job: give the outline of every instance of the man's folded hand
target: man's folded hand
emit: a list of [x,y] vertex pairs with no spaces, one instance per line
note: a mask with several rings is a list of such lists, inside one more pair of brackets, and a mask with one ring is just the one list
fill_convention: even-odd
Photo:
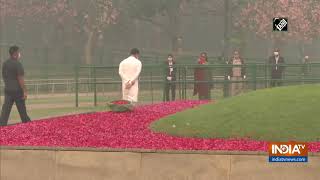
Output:
[[132,85],[131,81],[128,81],[125,85],[126,90],[127,89],[129,89],[133,86]]
[[132,80],[129,81],[125,84],[126,88],[126,89],[130,89],[135,83],[135,81],[130,81]]
[[135,83],[135,81],[130,81],[132,87]]

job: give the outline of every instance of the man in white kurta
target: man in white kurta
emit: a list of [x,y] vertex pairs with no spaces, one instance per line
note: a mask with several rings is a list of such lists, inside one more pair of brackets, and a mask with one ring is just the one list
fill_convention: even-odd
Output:
[[123,100],[127,100],[134,103],[138,102],[139,82],[139,76],[142,68],[142,64],[140,60],[139,59],[139,50],[137,49],[132,49],[131,52],[131,56],[121,62],[119,66],[119,74],[122,80],[122,90]]

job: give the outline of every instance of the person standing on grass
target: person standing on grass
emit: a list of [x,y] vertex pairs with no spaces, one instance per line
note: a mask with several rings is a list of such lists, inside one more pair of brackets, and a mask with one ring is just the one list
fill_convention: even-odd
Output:
[[138,49],[134,48],[135,49],[132,49],[130,53],[130,57],[129,57],[121,62],[119,66],[119,74],[122,80],[122,90],[123,100],[126,100],[134,103],[138,102],[139,84],[139,76],[141,72],[142,68],[142,64],[140,60],[139,59],[140,53]]
[[172,54],[169,54],[166,63],[166,70],[167,74],[165,88],[165,95],[166,101],[170,101],[170,89],[171,91],[171,100],[174,101],[176,101],[175,100],[176,91],[175,93],[176,88],[176,84],[172,81],[176,81],[176,68],[174,67],[175,63],[175,62],[174,58]]
[[306,55],[303,59],[302,62],[302,76],[303,78],[307,78],[311,71],[311,66],[309,58],[310,57]]
[[[199,57],[198,62],[199,66],[195,68],[194,73],[194,79],[195,81],[194,86],[194,90],[193,94],[194,96],[198,94],[199,98],[199,100],[210,100],[211,98],[211,92],[210,92],[212,84],[211,82],[212,80],[211,70],[207,67],[208,63],[208,61],[207,54],[204,52],[202,52]],[[201,82],[201,81],[205,81],[206,82]]]
[[[228,80],[235,81],[244,81],[242,80],[246,79],[246,70],[244,66],[244,62],[242,58],[240,56],[239,51],[235,50],[237,51],[234,51],[233,56],[233,57],[226,63],[230,65],[234,65],[234,66],[230,68],[228,75]],[[242,92],[244,83],[242,82],[232,82],[231,85],[230,92],[231,96],[235,96],[240,94]]]
[[271,66],[271,87],[282,86],[282,82],[281,81],[283,77],[283,74],[285,67],[283,66],[285,63],[284,59],[281,55],[280,57],[279,49],[275,49],[274,51],[274,55],[269,58],[269,62],[268,62]]
[[0,126],[6,126],[10,115],[13,104],[16,104],[22,123],[26,123],[31,121],[28,115],[26,110],[26,106],[25,102],[27,98],[27,91],[24,80],[24,69],[22,65],[19,61],[21,56],[20,52],[19,47],[15,46],[11,46],[9,50],[10,58],[2,64],[2,75],[5,86],[5,99],[3,104],[2,109],[0,120]]

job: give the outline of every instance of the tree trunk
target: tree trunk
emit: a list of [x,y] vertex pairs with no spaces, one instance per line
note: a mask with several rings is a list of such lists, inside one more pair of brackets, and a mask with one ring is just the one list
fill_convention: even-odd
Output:
[[223,52],[222,57],[226,60],[228,57],[229,48],[230,32],[230,26],[231,20],[230,7],[229,0],[225,0],[224,3],[224,8],[225,12],[224,17],[224,35],[223,48]]
[[179,50],[178,39],[177,35],[172,35],[171,39],[172,43],[172,50],[174,54],[177,54]]
[[247,38],[247,35],[245,31],[241,30],[240,31],[240,37],[239,50],[241,54],[241,56],[245,57],[246,56],[246,52],[247,40],[246,42]]
[[300,60],[299,58],[300,61],[301,63],[305,55],[305,47],[303,42],[299,42],[299,56]]
[[182,47],[182,42],[183,40],[179,30],[180,28],[176,26],[180,26],[181,25],[175,25],[173,28],[172,26],[173,29],[171,33],[171,40],[172,46],[172,50],[174,54],[181,54],[183,50]]
[[134,28],[135,28],[134,30],[135,34],[133,39],[132,40],[135,45],[136,46],[142,45],[141,44],[139,40],[139,34],[142,32],[138,31],[142,29],[139,27],[140,23],[139,25],[139,20],[134,20]]
[[158,51],[159,50],[161,49],[161,31],[160,27],[155,27],[156,29],[155,45],[154,45]]
[[168,13],[169,17],[169,30],[172,46],[172,50],[174,54],[181,54],[182,52],[182,44],[181,27],[181,16],[180,12],[175,9],[169,9]]
[[4,20],[3,16],[0,16],[0,66],[2,63],[2,61],[4,57],[2,52],[5,52],[1,50],[3,49],[1,48],[3,48],[6,46],[2,47],[2,43],[4,43],[3,38],[4,37],[3,32],[4,32],[3,28],[5,27],[4,24]]
[[95,34],[93,30],[90,30],[87,35],[87,40],[86,42],[84,52],[85,50],[85,64],[89,65],[92,64],[92,49],[94,38],[94,34]]

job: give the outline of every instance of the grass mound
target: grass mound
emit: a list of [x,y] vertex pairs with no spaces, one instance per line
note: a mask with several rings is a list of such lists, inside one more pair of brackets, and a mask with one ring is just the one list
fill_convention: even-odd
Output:
[[320,85],[305,85],[303,86],[294,86],[277,88],[261,90],[222,100],[216,103],[208,104],[170,116],[155,122],[150,127],[157,132],[162,132],[176,136],[210,138],[249,138],[258,140],[279,141],[297,140],[298,141],[320,141]]

